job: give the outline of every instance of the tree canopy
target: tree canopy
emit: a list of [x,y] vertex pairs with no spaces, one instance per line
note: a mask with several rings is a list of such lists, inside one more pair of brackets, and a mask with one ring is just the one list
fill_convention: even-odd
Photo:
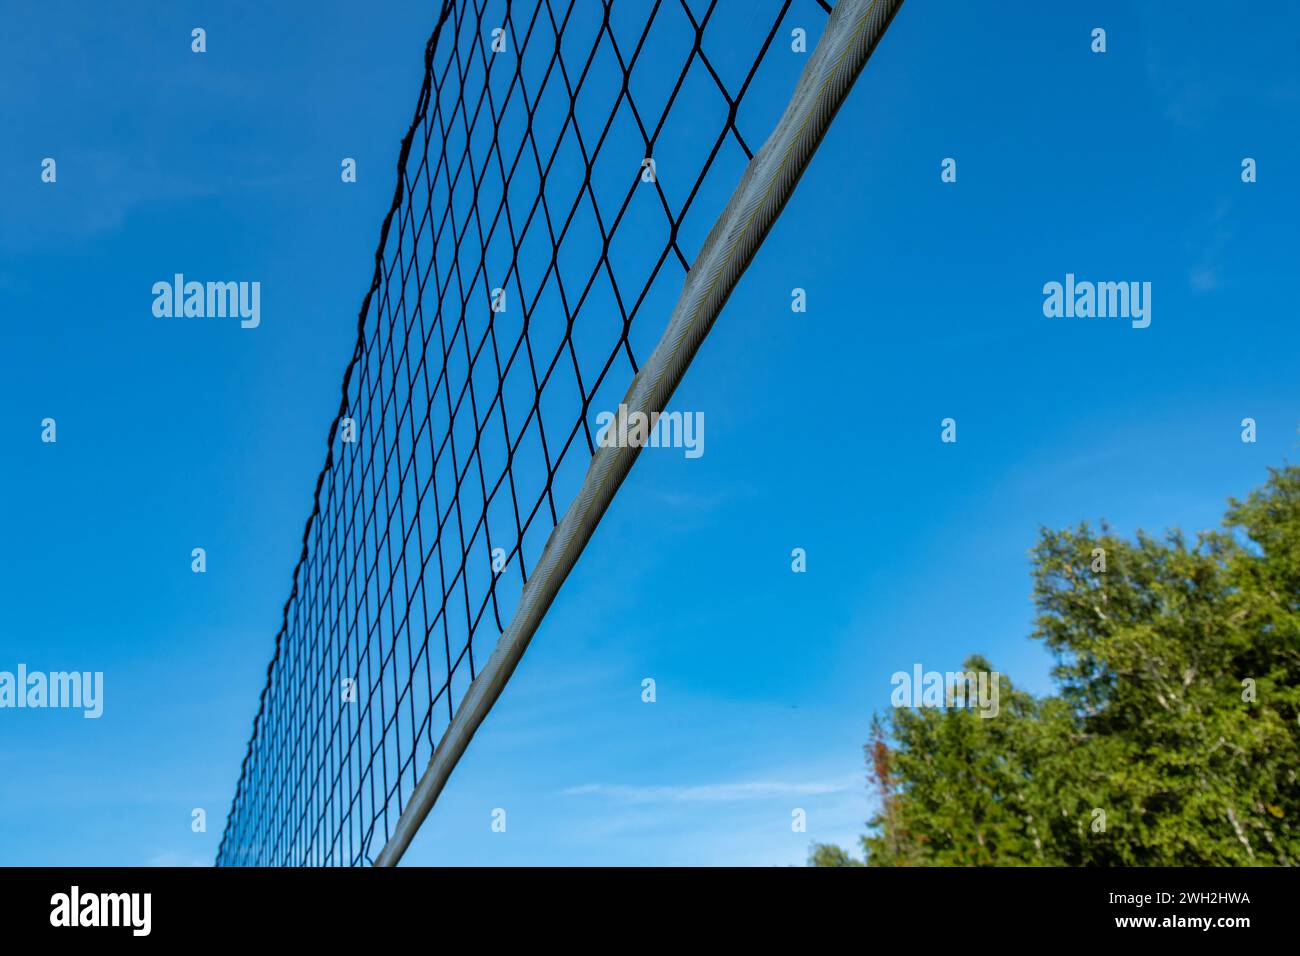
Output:
[[[1033,556],[1034,633],[1054,655],[1055,693],[1038,699],[1000,677],[997,716],[985,717],[970,707],[895,708],[885,720],[875,717],[867,746],[868,782],[878,799],[862,843],[863,861],[836,846],[814,846],[812,865],[1300,865],[1300,479],[1300,467],[1273,469],[1267,482],[1242,501],[1230,500],[1222,528],[1188,537],[1176,530],[1156,538],[1140,531],[1132,541],[1116,536],[1106,524],[1041,531]],[[972,655],[964,670],[993,671],[989,661]]]

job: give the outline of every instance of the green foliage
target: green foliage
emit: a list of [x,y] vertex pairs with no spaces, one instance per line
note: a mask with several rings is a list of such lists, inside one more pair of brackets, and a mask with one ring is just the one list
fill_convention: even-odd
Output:
[[[1269,481],[1243,501],[1230,501],[1223,530],[1203,532],[1191,543],[1177,530],[1158,540],[1140,532],[1132,542],[1115,536],[1106,525],[1042,532],[1034,553],[1035,631],[1056,658],[1057,694],[1037,700],[1001,677],[999,713],[987,719],[971,708],[895,710],[887,733],[877,719],[866,754],[879,808],[862,843],[867,865],[1300,865],[1300,495],[1300,467],[1272,470]],[[822,845],[809,861],[815,865],[849,865],[847,852]],[[988,662],[973,656],[965,669],[993,670]],[[1104,549],[1105,571],[1095,570],[1098,549]]]
[[819,867],[860,867],[865,864],[854,858],[846,851],[840,847],[829,844],[815,844],[810,856],[810,864]]

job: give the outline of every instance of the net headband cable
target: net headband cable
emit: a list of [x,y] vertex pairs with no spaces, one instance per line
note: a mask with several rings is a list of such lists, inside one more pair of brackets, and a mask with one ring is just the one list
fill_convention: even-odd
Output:
[[[630,385],[618,416],[662,412],[735,286],[787,202],[834,117],[900,6],[903,0],[839,0],[776,128],[753,158],[693,264],[663,336]],[[542,620],[637,457],[640,448],[628,445],[598,447],[578,494],[549,537],[534,572],[528,578],[513,618],[499,639],[486,666],[477,673],[374,865],[396,866],[435,803],[456,764],[513,673]]]

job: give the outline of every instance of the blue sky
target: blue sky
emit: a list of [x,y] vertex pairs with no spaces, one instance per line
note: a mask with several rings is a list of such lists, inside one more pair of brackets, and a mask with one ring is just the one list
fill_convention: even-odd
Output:
[[[706,415],[706,454],[692,461],[673,451],[645,452],[407,857],[409,863],[789,864],[803,862],[811,841],[853,842],[870,813],[861,752],[872,711],[888,706],[891,673],[917,663],[942,671],[976,650],[1030,690],[1048,692],[1050,658],[1032,641],[1028,556],[1037,528],[1105,517],[1119,530],[1212,527],[1228,495],[1243,495],[1297,450],[1295,263],[1299,11],[1260,3],[1226,17],[1211,3],[1002,4],[995,18],[971,3],[906,4],[672,402]],[[139,5],[128,11],[16,0],[6,5],[0,92],[0,310],[3,314],[5,534],[0,669],[103,670],[106,714],[95,722],[68,711],[0,711],[0,864],[207,864],[214,856],[263,681],[393,179],[393,162],[418,90],[432,3],[323,4],[310,16],[253,3]],[[176,272],[261,279],[264,321],[258,330],[153,319],[151,284]],[[1043,318],[1041,286],[1065,276],[1152,282],[1152,324]],[[340,157],[357,157],[358,183],[339,183]],[[189,52],[192,26],[208,28],[209,53]],[[58,184],[40,183],[42,157],[58,158]],[[192,547],[208,549],[209,573],[190,573]],[[940,444],[939,421],[957,419],[958,443]],[[793,286],[808,289],[808,313],[790,313]],[[39,442],[44,417],[58,419],[58,444]],[[789,572],[794,546],[808,549],[808,573]],[[1244,416],[1258,420],[1258,444],[1239,441]],[[958,160],[958,182],[940,183],[942,158]],[[207,808],[207,833],[190,832],[193,807]],[[1245,156],[1258,160],[1259,182],[1240,182]],[[793,807],[808,811],[807,833],[790,832]],[[1105,55],[1088,50],[1096,26],[1108,30]],[[642,678],[657,680],[658,702],[641,703]],[[495,807],[508,809],[507,832],[489,829]]]

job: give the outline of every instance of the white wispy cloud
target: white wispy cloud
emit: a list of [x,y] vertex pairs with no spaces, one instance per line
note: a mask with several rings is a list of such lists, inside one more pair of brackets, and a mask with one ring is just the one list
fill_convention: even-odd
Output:
[[[636,786],[617,784],[588,784],[559,791],[570,798],[575,816],[570,818],[564,842],[578,853],[591,852],[594,859],[616,859],[643,864],[764,866],[805,864],[812,844],[828,842],[848,848],[855,847],[870,815],[869,798],[859,772],[841,776],[833,772],[817,774],[776,773],[756,780],[688,785]],[[806,829],[793,827],[792,810],[801,809]]]
[[636,803],[732,802],[786,796],[813,796],[845,792],[856,785],[856,781],[777,782],[773,781],[753,781],[682,786],[669,785],[641,786],[593,783],[564,789],[562,793],[569,796],[596,796]]
[[1221,281],[1218,270],[1211,266],[1202,265],[1193,269],[1190,274],[1189,281],[1192,289],[1197,292],[1203,292],[1212,291],[1220,287]]
[[213,865],[213,857],[198,855],[190,852],[172,851],[168,850],[155,854],[145,861],[145,866],[152,867],[208,867]]

